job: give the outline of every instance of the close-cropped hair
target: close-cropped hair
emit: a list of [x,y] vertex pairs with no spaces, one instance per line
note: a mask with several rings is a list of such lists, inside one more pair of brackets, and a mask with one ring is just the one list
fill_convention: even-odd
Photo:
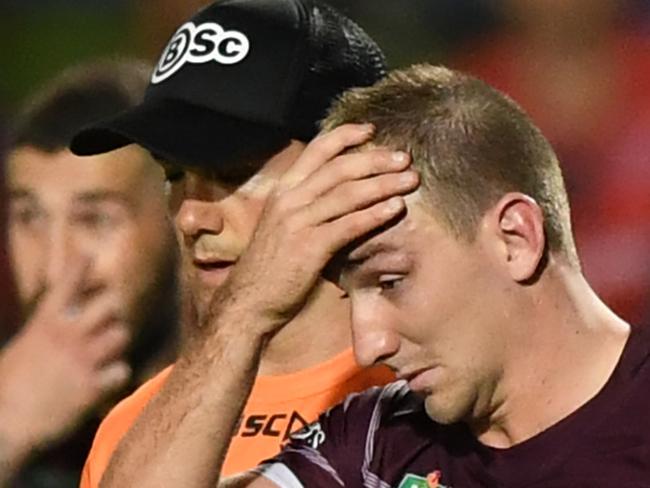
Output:
[[26,102],[12,125],[9,138],[10,148],[30,146],[46,152],[56,152],[68,147],[73,136],[83,127],[132,107],[142,100],[151,75],[152,67],[146,62],[133,59],[100,60],[83,64],[66,69],[35,92]]
[[535,200],[543,212],[547,250],[562,253],[575,267],[579,265],[571,228],[568,198],[557,158],[550,144],[522,109],[508,97],[476,78],[444,67],[421,64],[394,71],[373,86],[353,89],[343,94],[330,110],[322,125],[325,131],[346,123],[371,123],[376,127],[372,144],[410,152],[414,167],[421,175],[421,194],[436,215],[455,236],[471,242],[476,235],[478,223],[486,211],[506,193],[512,191],[524,193]]

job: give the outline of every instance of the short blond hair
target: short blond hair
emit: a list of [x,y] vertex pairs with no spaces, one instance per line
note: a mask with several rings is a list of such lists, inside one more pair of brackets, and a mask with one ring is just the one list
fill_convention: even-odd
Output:
[[564,253],[572,264],[579,266],[571,229],[569,203],[558,160],[551,146],[531,120],[514,101],[476,78],[444,67],[421,64],[394,71],[373,86],[348,90],[332,107],[322,125],[325,131],[345,123],[373,123],[376,129],[373,143],[407,151],[412,155],[414,167],[421,173],[423,195],[455,236],[469,240],[475,237],[478,223],[485,211],[508,191],[519,191],[533,198],[542,209],[548,250]]

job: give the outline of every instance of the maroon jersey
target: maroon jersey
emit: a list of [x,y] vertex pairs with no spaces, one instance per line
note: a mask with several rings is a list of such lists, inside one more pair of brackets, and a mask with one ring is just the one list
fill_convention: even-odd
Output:
[[437,424],[426,415],[422,401],[409,391],[405,382],[399,382],[352,396],[296,435],[282,453],[258,468],[267,477],[285,488],[309,487],[445,488],[496,487],[519,488],[631,488],[650,487],[650,328],[633,330],[617,367],[601,392],[569,416],[531,439],[507,449],[496,449],[480,444],[463,424],[445,425]]

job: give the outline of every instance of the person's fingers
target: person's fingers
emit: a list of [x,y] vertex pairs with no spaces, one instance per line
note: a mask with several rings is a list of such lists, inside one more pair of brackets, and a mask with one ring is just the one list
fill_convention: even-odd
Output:
[[359,145],[369,140],[374,131],[374,126],[367,124],[344,124],[327,133],[321,134],[309,143],[303,152],[293,165],[283,176],[279,184],[279,188],[284,189],[292,188],[314,172],[318,168],[332,159],[347,148]]
[[90,299],[82,305],[78,305],[79,311],[76,316],[69,319],[75,329],[82,335],[90,335],[95,333],[102,328],[109,322],[117,319],[121,316],[122,304],[120,299],[116,294],[102,293]]
[[365,235],[390,221],[404,211],[406,205],[403,198],[398,195],[387,200],[383,201],[364,209],[355,212],[349,213],[340,218],[328,223],[322,225],[319,230],[324,239],[327,239],[329,257],[334,256],[339,250],[353,241]]
[[406,169],[410,163],[410,158],[407,153],[400,151],[393,151],[385,149],[375,149],[367,151],[347,154],[336,157],[330,163],[319,168],[313,173],[299,186],[292,191],[292,198],[298,206],[310,203],[319,196],[347,181],[362,179],[384,173],[400,172]]
[[130,378],[132,371],[128,364],[124,361],[115,361],[105,366],[97,372],[95,379],[95,387],[103,394],[107,394],[124,386]]
[[416,189],[419,183],[419,176],[415,171],[408,170],[398,173],[384,174],[361,180],[350,181],[339,185],[326,194],[316,200],[297,214],[296,219],[300,219],[300,225],[318,226],[323,223],[329,222],[348,214],[368,207],[392,197],[409,193]]
[[130,342],[131,335],[126,324],[119,322],[115,322],[106,327],[89,340],[85,348],[85,352],[94,364],[99,365],[104,365],[116,359],[122,355]]

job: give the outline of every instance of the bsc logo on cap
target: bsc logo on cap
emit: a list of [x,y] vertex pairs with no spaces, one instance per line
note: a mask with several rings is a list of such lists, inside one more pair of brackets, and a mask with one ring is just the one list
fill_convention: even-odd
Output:
[[228,65],[237,63],[244,59],[248,53],[250,45],[247,37],[240,32],[232,30],[226,31],[219,24],[212,22],[204,23],[196,26],[191,22],[187,22],[178,29],[164,50],[152,76],[151,82],[155,84],[163,81],[173,75],[187,62],[198,64],[214,61],[221,64]]

